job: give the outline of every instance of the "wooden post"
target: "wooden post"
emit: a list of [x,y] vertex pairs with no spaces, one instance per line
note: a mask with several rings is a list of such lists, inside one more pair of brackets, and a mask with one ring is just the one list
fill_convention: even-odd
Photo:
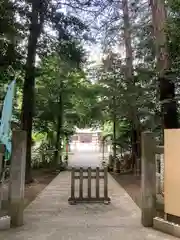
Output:
[[100,184],[100,180],[99,176],[100,172],[99,171],[99,167],[97,167],[96,170],[96,198],[99,199],[99,195],[100,193],[99,194]]
[[11,218],[11,224],[14,226],[19,226],[23,225],[23,221],[24,201],[24,196],[25,176],[26,152],[26,140],[27,136],[25,131],[18,130],[14,130],[12,134],[12,155],[11,159],[10,176],[10,203],[9,214]]
[[88,167],[88,197],[90,200],[91,196],[91,167]]
[[107,169],[105,166],[104,171],[104,198],[107,199],[108,199],[108,180]]
[[75,196],[74,191],[75,193],[75,170],[76,169],[72,168],[71,173],[71,199],[73,199],[74,201]]
[[81,166],[79,173],[80,177],[79,175],[79,198],[82,199],[83,199],[83,169]]
[[142,135],[142,149],[141,147],[142,153],[142,161],[141,159],[142,167],[142,176],[141,180],[142,196],[142,214],[141,221],[144,227],[152,227],[153,225],[153,219],[155,216],[156,193],[156,172],[155,151],[155,141],[153,137],[153,133],[149,132],[143,132]]

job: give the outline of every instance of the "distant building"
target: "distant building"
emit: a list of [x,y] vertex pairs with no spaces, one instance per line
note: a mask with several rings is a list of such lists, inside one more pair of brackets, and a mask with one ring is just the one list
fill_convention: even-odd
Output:
[[90,148],[100,148],[101,140],[101,135],[102,131],[98,129],[78,129],[77,127],[76,132],[71,138],[70,145],[71,145],[71,149],[78,149],[87,146]]
[[101,138],[101,135],[102,131],[98,129],[94,130],[95,129],[78,129],[77,127],[76,132],[73,136],[72,135],[71,142],[88,143],[99,143]]

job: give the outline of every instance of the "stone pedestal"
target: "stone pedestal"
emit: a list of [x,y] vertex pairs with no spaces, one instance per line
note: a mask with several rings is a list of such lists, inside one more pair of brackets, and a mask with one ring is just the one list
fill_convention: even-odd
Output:
[[10,229],[10,217],[8,216],[2,216],[4,217],[0,217],[0,230],[6,230]]

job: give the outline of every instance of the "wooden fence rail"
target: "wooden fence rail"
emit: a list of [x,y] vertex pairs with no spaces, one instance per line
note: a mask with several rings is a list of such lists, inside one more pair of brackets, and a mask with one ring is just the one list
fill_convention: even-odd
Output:
[[[102,202],[108,204],[110,203],[110,199],[108,196],[108,173],[107,168],[100,169],[99,167],[98,167],[94,169],[90,167],[86,168],[72,168],[71,171],[71,196],[68,200],[70,204],[82,203],[97,202],[95,203]],[[102,197],[100,195],[100,181],[103,180],[104,189],[104,193]],[[79,193],[77,197],[76,195],[76,182],[78,182],[79,180]],[[93,181],[94,179],[95,183],[95,196],[92,196],[92,187],[94,186]],[[86,189],[87,195],[88,196],[84,196],[84,193]]]

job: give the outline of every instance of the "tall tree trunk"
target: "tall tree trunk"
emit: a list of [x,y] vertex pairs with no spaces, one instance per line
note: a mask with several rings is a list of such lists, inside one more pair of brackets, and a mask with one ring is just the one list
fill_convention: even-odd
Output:
[[[113,126],[113,140],[112,144],[113,150],[113,156],[115,159],[116,155],[116,130],[117,114],[117,109],[116,111],[117,105],[117,91],[116,93],[117,85],[117,80],[115,76],[114,78],[114,84],[115,88],[113,90],[112,97],[112,101],[111,110],[112,108],[111,114]],[[109,52],[109,53],[106,59],[104,61],[103,59],[104,67],[107,71],[112,71],[113,69],[112,64],[113,66],[113,62],[114,56],[113,52]]]
[[69,155],[68,155],[70,151],[69,137],[69,136],[67,133],[65,136],[65,140],[66,144],[65,142],[66,146],[66,156],[65,157],[66,161],[68,161]]
[[54,153],[54,162],[53,166],[54,165],[53,167],[57,167],[59,164],[59,159],[60,153],[59,155],[60,144],[61,138],[60,140],[61,134],[61,116],[59,116],[57,120],[57,124],[56,135],[55,152]]
[[[125,76],[127,80],[127,81],[130,91],[133,91],[134,85],[135,87],[133,68],[133,52],[132,48],[131,31],[130,19],[129,15],[128,0],[122,0],[122,6],[124,25],[124,38],[126,54],[126,72]],[[139,124],[137,116],[136,111],[133,106],[130,106],[131,115],[132,127],[132,160],[133,168],[136,162],[136,158],[140,156],[138,156],[138,151],[137,149],[139,148],[138,143],[139,142],[138,137],[138,126]]]
[[134,169],[136,166],[136,162],[137,158],[140,159],[141,157],[141,145],[140,141],[141,141],[140,137],[141,133],[140,129],[137,127],[135,128],[132,124],[132,135],[131,139],[132,143],[132,168]]
[[117,120],[116,111],[116,98],[117,97],[113,96],[113,156],[115,160],[116,156],[116,124]]
[[39,0],[35,0],[37,1],[32,1],[32,5],[31,20],[29,29],[28,48],[26,63],[25,73],[25,77],[23,89],[22,115],[21,118],[22,129],[26,131],[27,133],[27,140],[26,145],[27,149],[26,156],[26,182],[28,183],[32,181],[31,166],[31,160],[32,132],[32,125],[34,106],[34,99],[35,77],[35,61],[37,46],[38,39],[40,35],[44,21],[43,11],[41,4]]
[[177,105],[175,98],[175,86],[174,82],[170,79],[169,75],[171,72],[171,63],[168,50],[168,46],[167,35],[165,30],[167,17],[165,6],[165,0],[150,0],[150,3],[152,14],[153,33],[156,51],[157,69],[159,85],[160,96],[163,128],[168,129],[178,128],[179,126],[178,118]]
[[128,81],[131,86],[133,85],[133,52],[132,48],[131,33],[130,19],[129,16],[128,0],[122,0],[123,19],[124,23],[124,38],[126,54],[126,76]]
[[56,148],[54,155],[54,162],[55,166],[61,165],[62,161],[62,150],[61,152],[62,144],[62,133],[63,117],[63,110],[62,93],[62,87],[61,90],[59,98],[59,106],[58,111],[59,109],[57,121],[56,139],[55,150]]

